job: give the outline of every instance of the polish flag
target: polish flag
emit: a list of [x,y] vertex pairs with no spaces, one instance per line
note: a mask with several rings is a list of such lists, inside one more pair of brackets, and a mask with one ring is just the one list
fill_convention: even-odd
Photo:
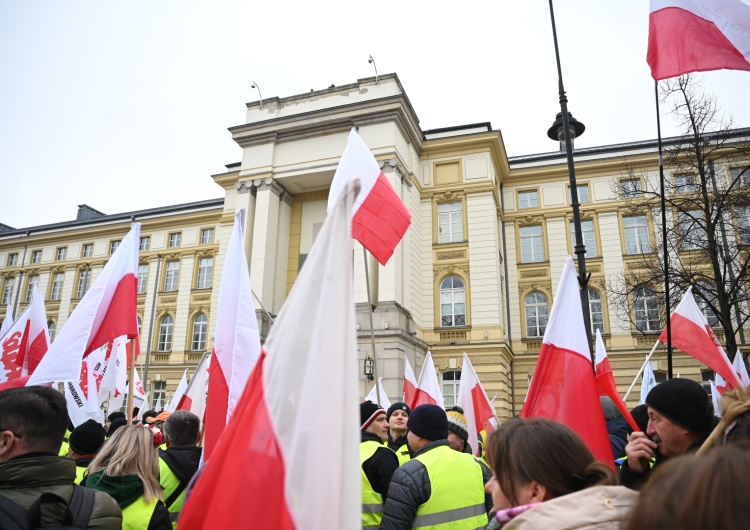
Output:
[[404,354],[404,377],[403,394],[402,398],[404,403],[410,403],[414,398],[416,393],[417,381],[413,370],[407,356]]
[[750,6],[740,0],[651,0],[650,7],[647,62],[656,81],[688,73],[723,69],[750,70]]
[[352,209],[352,236],[360,242],[384,266],[411,224],[411,214],[396,192],[389,180],[382,172],[378,163],[365,143],[352,127],[347,142],[347,146],[342,156],[333,179],[329,193],[328,208],[329,213],[335,207],[337,200],[349,181],[359,178],[361,189]]
[[13,312],[13,307],[11,303],[6,306],[6,314],[0,326],[0,339],[4,338],[6,334],[12,325],[14,321]]
[[457,399],[457,405],[463,408],[468,427],[468,442],[476,456],[480,456],[477,434],[484,429],[485,423],[495,416],[495,411],[479,379],[467,354],[463,353],[463,361]]
[[180,381],[166,410],[169,412],[173,412],[176,410],[177,406],[184,396],[188,386],[188,382],[187,375],[188,370],[186,368]]
[[104,416],[98,400],[95,386],[96,384],[93,372],[93,364],[96,360],[91,358],[96,356],[95,352],[82,361],[79,377],[76,381],[70,381],[64,382],[65,393],[68,415],[72,424],[76,427],[89,420],[93,419],[103,424]]
[[720,393],[718,390],[717,385],[714,381],[710,381],[711,395],[714,412],[714,415],[720,418],[722,417],[721,406],[721,400],[722,398]]
[[645,404],[648,393],[657,385],[656,379],[650,361],[646,365],[642,375],[642,381],[640,395],[640,399],[639,404]]
[[614,466],[608,434],[590,358],[577,278],[572,258],[568,256],[566,260],[544,336],[542,346],[529,391],[521,413],[524,418],[542,416],[561,422],[578,433],[591,450],[596,458],[610,465]]
[[82,359],[98,348],[123,334],[132,339],[138,337],[136,306],[137,300],[137,276],[140,224],[133,223],[130,230],[109,260],[96,280],[72,313],[29,380],[27,386],[56,381],[76,381],[79,375]]
[[750,378],[741,353],[738,348],[733,363],[733,367],[743,387],[750,387]]
[[[672,345],[703,363],[720,375],[727,381],[730,387],[735,388],[742,386],[733,367],[703,314],[694,299],[691,285],[671,316],[672,338]],[[667,341],[666,327],[658,339],[666,344]]]
[[246,210],[242,208],[235,214],[233,230],[228,244],[219,293],[213,356],[209,369],[208,391],[205,415],[204,458],[209,459],[224,430],[243,391],[250,375],[259,357],[261,349],[260,338],[255,309],[245,248],[244,230]]
[[444,402],[433,361],[430,353],[428,350],[420,375],[413,400],[408,403],[411,410],[422,404],[435,404],[444,409]]
[[386,394],[382,384],[382,377],[379,377],[378,383],[380,394],[380,400],[377,399],[376,387],[374,385],[370,392],[364,400],[379,404],[383,408],[387,410],[391,407],[391,403]]
[[177,406],[177,410],[185,410],[194,414],[203,421],[206,405],[206,395],[208,379],[208,373],[209,355],[205,354],[201,359],[182,398]]
[[631,414],[627,406],[618,392],[613,373],[599,328],[596,331],[596,348],[595,361],[596,375],[595,379],[599,392],[599,396],[608,396],[612,401],[626,420],[635,431],[639,431],[640,429]]
[[[238,514],[248,514],[254,528],[293,529],[352,529],[361,527],[361,484],[359,454],[359,425],[355,312],[352,283],[352,250],[350,212],[354,197],[354,189],[347,189],[334,209],[330,211],[307,259],[271,331],[262,354],[228,425],[182,510],[179,527],[194,529],[232,528],[237,526]],[[323,436],[318,419],[322,413],[336,425],[336,436]]]

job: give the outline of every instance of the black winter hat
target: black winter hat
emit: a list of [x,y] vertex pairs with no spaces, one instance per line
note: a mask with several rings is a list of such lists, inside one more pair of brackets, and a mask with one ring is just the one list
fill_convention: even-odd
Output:
[[126,417],[124,413],[119,411],[115,411],[108,415],[107,419],[111,422],[118,418],[126,418]]
[[411,410],[407,404],[403,402],[395,402],[388,408],[386,416],[388,421],[389,421],[392,414],[397,410],[402,410],[406,412],[409,417],[411,414]]
[[431,441],[447,439],[448,435],[448,422],[446,413],[441,407],[431,404],[424,404],[415,408],[410,415],[407,424],[407,428],[414,434],[420,437]]
[[[645,404],[641,404],[630,410],[632,416],[640,430],[645,433],[647,429],[648,421],[648,406]],[[628,434],[632,434],[633,429],[628,422],[627,429]]]
[[360,404],[361,431],[364,431],[374,420],[379,414],[385,414],[385,410],[379,405],[368,400]]
[[109,430],[107,432],[107,438],[111,437],[117,429],[128,424],[127,418],[117,418],[111,422]]
[[91,418],[74,429],[69,436],[69,446],[76,454],[83,455],[95,454],[98,452],[105,440],[105,430],[99,423]]
[[712,402],[707,393],[699,383],[688,379],[674,378],[663,382],[655,386],[647,395],[646,404],[660,413],[674,423],[698,434],[705,434],[710,432],[714,425],[714,414]]

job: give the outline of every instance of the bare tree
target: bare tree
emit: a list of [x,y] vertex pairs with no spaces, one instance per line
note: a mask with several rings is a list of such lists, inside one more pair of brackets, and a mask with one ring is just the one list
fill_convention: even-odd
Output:
[[[750,317],[747,275],[750,263],[750,129],[735,129],[730,118],[725,117],[715,98],[705,92],[694,76],[688,75],[659,83],[660,102],[668,108],[682,135],[664,141],[665,198],[667,217],[668,276],[672,311],[690,285],[709,322],[719,335],[723,332],[727,353],[733,360],[739,342],[744,343],[744,327]],[[665,322],[664,284],[665,272],[660,207],[661,195],[658,175],[651,173],[639,191],[636,179],[631,184],[618,182],[618,190],[625,198],[627,211],[652,217],[656,246],[645,248],[627,245],[632,254],[626,271],[608,277],[608,293],[613,307],[619,316],[629,319],[635,328],[645,332],[661,329]],[[637,178],[636,167],[627,167],[626,178]]]

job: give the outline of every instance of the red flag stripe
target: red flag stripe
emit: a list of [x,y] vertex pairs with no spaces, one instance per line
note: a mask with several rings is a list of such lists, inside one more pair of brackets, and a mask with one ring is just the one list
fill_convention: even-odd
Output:
[[225,375],[219,362],[211,362],[209,366],[209,393],[207,397],[205,417],[204,454],[204,460],[209,459],[215,447],[221,439],[222,433],[227,421],[227,415],[229,392],[229,386]]

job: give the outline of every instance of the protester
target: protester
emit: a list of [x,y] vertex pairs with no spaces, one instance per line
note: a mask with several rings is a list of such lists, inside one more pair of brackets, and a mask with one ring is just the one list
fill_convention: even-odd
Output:
[[448,426],[448,435],[447,439],[451,448],[459,452],[472,454],[472,450],[468,443],[468,431],[467,420],[463,413],[463,408],[456,406],[446,411]]
[[116,418],[112,420],[106,434],[107,438],[111,438],[118,429],[122,427],[127,425],[127,420],[124,416],[123,418]]
[[388,436],[388,423],[386,419],[386,411],[377,404],[370,401],[366,401],[360,404],[361,431],[360,455],[362,490],[362,528],[378,528],[382,519],[383,505],[387,496],[389,483],[394,472],[399,465],[396,453],[384,444]]
[[446,412],[437,405],[425,404],[414,408],[407,422],[409,445],[415,457],[401,466],[394,472],[385,503],[381,530],[404,530],[426,526],[440,528],[449,523],[452,530],[473,529],[481,527],[487,523],[487,515],[493,500],[484,492],[484,478],[481,466],[473,456],[452,450],[448,442],[448,423]]
[[395,402],[387,409],[386,419],[388,423],[389,430],[388,435],[388,447],[392,449],[397,455],[400,465],[410,460],[412,455],[407,442],[407,436],[408,430],[406,426],[411,410],[407,404],[402,402]]
[[151,530],[172,530],[168,511],[163,502],[162,490],[158,480],[159,466],[158,455],[150,431],[140,426],[123,426],[109,439],[89,467],[89,474],[85,482],[86,486],[109,494],[115,499],[122,510],[123,518],[123,528],[141,528]]
[[96,420],[90,419],[85,422],[74,429],[69,438],[69,453],[68,457],[76,463],[76,483],[81,484],[88,467],[93,460],[105,441],[106,434],[102,426]]
[[616,459],[625,455],[625,447],[627,444],[627,421],[609,396],[600,396],[600,400],[606,423],[613,457]]
[[686,455],[674,458],[655,471],[652,481],[641,490],[640,500],[633,511],[626,530],[659,530],[669,528],[685,530],[701,530],[712,528],[727,530],[746,530],[750,523],[750,505],[747,501],[747,492],[750,488],[750,445],[745,441],[711,449],[706,455]]
[[656,385],[646,396],[649,419],[646,432],[633,432],[626,447],[627,458],[620,469],[620,479],[623,485],[635,489],[640,489],[648,480],[652,471],[663,461],[698,449],[710,434],[716,422],[710,398],[700,384],[688,379],[674,378]]
[[[108,495],[75,485],[76,467],[72,460],[61,458],[57,455],[67,426],[67,409],[64,396],[58,391],[48,387],[33,386],[0,391],[0,513],[6,513],[10,501],[26,511],[44,494],[52,494],[41,505],[41,526],[68,524],[94,529],[119,530],[122,525],[122,514],[116,502]],[[61,502],[53,502],[56,496]]]
[[126,419],[125,417],[125,413],[118,410],[118,411],[113,412],[108,416],[107,417],[107,421],[104,422],[104,430],[108,432],[109,432],[109,428],[112,424],[112,422],[116,420],[118,418]]
[[163,488],[164,502],[170,513],[170,518],[174,528],[177,528],[177,522],[185,497],[185,490],[190,481],[197,471],[200,464],[202,449],[196,446],[200,439],[200,419],[196,415],[186,411],[179,410],[171,414],[164,424],[164,431],[166,438],[166,450],[160,457],[160,484]]
[[566,425],[544,418],[514,418],[503,423],[488,439],[487,454],[494,475],[485,487],[492,495],[495,513],[487,529],[496,529],[510,522],[513,529],[553,528],[557,530],[618,528],[639,496],[636,492],[617,485],[617,476],[607,464],[596,461],[592,453],[579,436]]
[[154,410],[148,410],[142,414],[141,424],[147,426],[153,424],[154,420],[157,416],[158,412]]
[[750,388],[745,387],[728,390],[723,393],[721,401],[722,417],[717,426],[698,451],[699,454],[705,454],[712,446],[741,442],[750,442]]

